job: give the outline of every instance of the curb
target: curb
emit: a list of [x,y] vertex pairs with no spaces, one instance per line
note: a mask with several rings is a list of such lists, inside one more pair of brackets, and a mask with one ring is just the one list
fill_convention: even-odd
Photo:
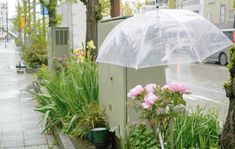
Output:
[[58,128],[55,127],[53,132],[54,136],[58,142],[59,148],[62,149],[76,149],[74,145],[71,141],[68,135],[63,134],[59,132]]

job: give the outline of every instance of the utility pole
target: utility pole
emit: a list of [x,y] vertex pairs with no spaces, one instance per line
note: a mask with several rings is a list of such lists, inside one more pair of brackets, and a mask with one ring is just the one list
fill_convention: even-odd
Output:
[[46,38],[45,27],[45,10],[44,9],[45,5],[45,1],[43,0],[42,6],[42,10],[43,20],[42,18],[43,24],[43,37]]
[[111,8],[110,6],[111,10],[110,8],[111,14],[110,12],[111,16],[112,17],[116,17],[120,16],[120,0],[110,0]]
[[33,0],[33,20],[35,26],[36,23],[36,0]]
[[[25,25],[27,25],[27,1],[25,0],[23,0],[23,9],[24,13]],[[24,48],[25,46],[25,42],[27,33],[26,35],[26,27],[24,27],[24,39],[23,37],[24,41],[23,44],[24,42]]]
[[6,33],[7,31],[6,38],[7,43],[9,41],[8,36],[8,5],[7,0],[6,1]]
[[32,1],[28,0],[28,13],[29,19],[28,20],[29,32],[29,36],[31,36],[31,2]]

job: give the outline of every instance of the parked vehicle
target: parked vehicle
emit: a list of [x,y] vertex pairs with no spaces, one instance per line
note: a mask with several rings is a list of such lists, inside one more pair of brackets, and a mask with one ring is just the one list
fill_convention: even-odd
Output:
[[[206,61],[209,61],[218,62],[222,65],[227,65],[229,59],[229,55],[228,48],[224,49],[217,53],[207,58]],[[235,28],[231,29],[227,29],[221,30],[235,45]]]

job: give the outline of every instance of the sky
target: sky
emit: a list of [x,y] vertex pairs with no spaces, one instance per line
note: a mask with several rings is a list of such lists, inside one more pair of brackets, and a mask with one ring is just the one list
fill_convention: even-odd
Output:
[[9,18],[11,18],[15,16],[16,12],[16,10],[17,0],[4,0],[0,0],[0,2],[6,2],[7,1],[8,5],[8,12]]

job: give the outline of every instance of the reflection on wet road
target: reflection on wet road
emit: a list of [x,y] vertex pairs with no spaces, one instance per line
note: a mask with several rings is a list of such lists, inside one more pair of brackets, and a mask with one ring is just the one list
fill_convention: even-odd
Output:
[[185,96],[185,98],[188,102],[190,106],[194,106],[198,104],[203,107],[216,107],[220,110],[222,119],[223,119],[227,112],[228,100],[225,94],[225,91],[223,87],[224,82],[229,78],[229,73],[228,69],[224,66],[222,66],[214,64],[202,63],[203,64],[193,63],[195,64],[172,65],[167,67],[166,70],[166,74],[167,82],[173,82],[175,81],[180,82],[184,84],[188,87],[192,94],[188,95]]

